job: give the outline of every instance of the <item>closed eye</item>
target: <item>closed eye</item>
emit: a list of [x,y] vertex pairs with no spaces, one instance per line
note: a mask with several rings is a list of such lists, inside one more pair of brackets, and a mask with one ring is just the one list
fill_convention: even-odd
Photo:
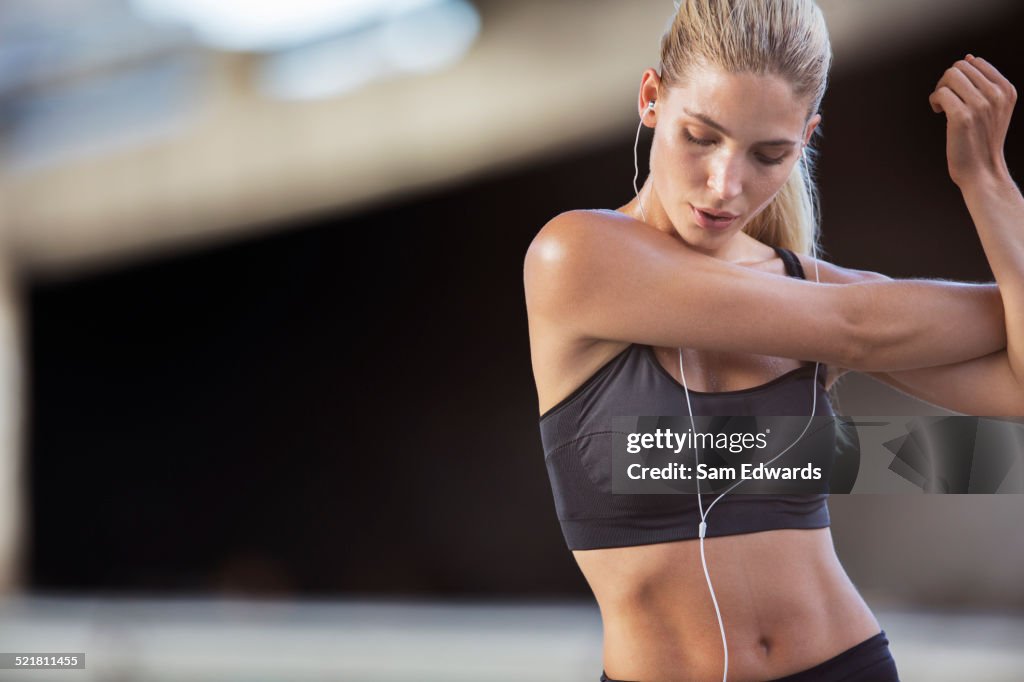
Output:
[[705,147],[710,146],[714,144],[714,140],[703,139],[692,136],[688,131],[684,131],[686,140],[691,143],[701,146]]
[[[685,139],[690,143],[703,147],[709,147],[717,143],[715,140],[694,137],[689,131],[684,131]],[[764,165],[779,165],[785,161],[787,155],[785,154],[779,157],[771,157],[761,154],[754,154],[758,161]]]
[[785,159],[786,155],[779,157],[775,158],[769,157],[762,155],[756,155],[760,162],[766,165],[778,165],[782,163]]

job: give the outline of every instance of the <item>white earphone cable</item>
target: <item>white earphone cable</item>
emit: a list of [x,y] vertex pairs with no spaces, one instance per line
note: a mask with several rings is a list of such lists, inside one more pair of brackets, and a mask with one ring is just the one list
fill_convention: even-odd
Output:
[[[638,161],[638,143],[641,130],[643,126],[643,115],[641,115],[639,124],[637,130],[634,145],[634,166],[635,172],[633,180],[634,191],[637,198],[641,213],[645,222],[647,221],[645,210],[637,188],[637,182],[639,174]],[[656,104],[656,100],[650,100],[645,111],[652,111]]]
[[[740,484],[742,480],[736,482],[716,497],[704,511],[700,489],[699,478],[696,478],[697,498],[700,521],[698,528],[699,546],[704,575],[710,592],[721,634],[724,652],[724,661],[723,682],[726,682],[728,674],[728,647],[721,613],[709,574],[704,547],[704,540],[707,528],[706,518],[711,509],[719,500]],[[765,464],[769,464],[782,456],[801,440],[810,426],[816,413],[817,393],[817,385],[820,363],[816,361],[812,387],[812,406],[810,418],[801,433],[794,441]],[[697,435],[689,393],[684,371],[682,349],[678,348],[679,365],[681,381],[684,389],[686,403],[692,429],[695,436]],[[634,145],[634,161],[635,173],[633,183],[634,190],[642,215],[646,222],[646,215],[642,200],[637,189],[637,181],[639,173],[637,152],[639,136],[643,123],[642,114]],[[815,269],[815,281],[820,284],[820,274],[817,257],[816,243],[813,238],[811,245]],[[695,471],[699,464],[699,451],[694,441]],[[802,148],[802,161],[806,162],[806,148]],[[652,110],[656,103],[650,101],[647,110]]]

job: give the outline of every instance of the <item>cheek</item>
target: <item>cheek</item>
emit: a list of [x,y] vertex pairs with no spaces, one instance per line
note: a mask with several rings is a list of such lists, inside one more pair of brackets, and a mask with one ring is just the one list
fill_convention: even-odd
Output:
[[775,178],[770,175],[763,175],[753,179],[749,184],[749,193],[754,200],[759,203],[770,199],[781,187],[781,183]]
[[758,213],[768,206],[781,189],[784,183],[773,177],[767,177],[748,186],[747,195],[751,212]]
[[651,150],[652,164],[656,163],[658,172],[667,176],[678,178],[694,176],[704,161],[699,150],[682,141],[666,137],[656,137]]
[[684,149],[667,147],[658,150],[657,158],[652,158],[652,169],[656,175],[655,179],[664,191],[675,192],[704,184],[707,178],[706,167],[706,159],[697,154]]

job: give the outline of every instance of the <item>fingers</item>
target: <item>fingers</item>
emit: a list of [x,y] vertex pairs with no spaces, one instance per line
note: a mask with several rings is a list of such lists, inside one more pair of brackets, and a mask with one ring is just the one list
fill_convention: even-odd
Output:
[[982,58],[969,56],[968,61],[991,82],[993,83],[1009,97],[1011,101],[1016,102],[1017,94],[1015,87],[991,64]]
[[[989,63],[983,59],[968,55],[967,59],[958,61],[943,74],[936,87],[934,95],[944,88],[957,97],[970,112],[985,113],[992,111],[1006,112],[1008,106],[1011,110],[1016,98],[1016,91],[1012,84]],[[945,110],[947,114],[954,112],[962,113],[961,109],[954,106],[945,96],[940,98],[929,98],[933,111]],[[944,102],[950,103],[949,107],[940,106]]]
[[955,63],[955,68],[966,77],[972,86],[987,100],[992,103],[1002,103],[1007,94],[985,75],[968,60],[961,60]]
[[[971,79],[965,73],[963,69],[970,66],[963,62],[958,62],[953,66],[946,70],[939,82],[939,86],[949,87],[962,101],[973,109],[978,110],[987,106],[988,100]],[[980,72],[975,71],[980,77]]]
[[937,113],[944,112],[949,120],[964,120],[970,118],[970,112],[966,104],[947,86],[941,86],[928,98],[933,110]]
[[929,99],[933,111],[945,113],[947,127],[947,158],[950,176],[957,185],[962,187],[980,177],[985,177],[1005,166],[1002,150],[1016,95],[1012,85],[988,62],[968,55],[966,59],[958,61],[944,72]]

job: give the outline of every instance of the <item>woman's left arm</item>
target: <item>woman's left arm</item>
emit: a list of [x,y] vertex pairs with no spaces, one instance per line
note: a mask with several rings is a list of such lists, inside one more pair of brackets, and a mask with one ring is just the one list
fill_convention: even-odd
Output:
[[994,416],[1024,416],[1024,199],[1011,177],[1005,160],[1004,143],[1017,96],[1014,86],[986,60],[968,55],[945,72],[929,99],[934,111],[944,113],[947,119],[947,160],[950,177],[960,189],[976,228],[1001,294],[1007,335],[1006,351],[948,368],[946,378],[957,388],[979,396],[992,390],[996,395],[973,404],[986,410],[972,410],[972,414]]
[[[969,55],[945,72],[929,99],[934,111],[947,116],[947,159],[950,176],[960,189],[979,235],[1002,298],[1007,336],[1007,349],[986,356],[951,365],[870,375],[908,394],[957,412],[981,416],[1024,416],[1024,198],[1010,176],[1003,150],[1005,138],[1017,95],[1014,86],[986,61]],[[859,281],[884,278],[879,274],[844,270],[830,265],[831,276],[838,281]],[[936,343],[956,343],[955,322],[948,339],[937,339]]]

